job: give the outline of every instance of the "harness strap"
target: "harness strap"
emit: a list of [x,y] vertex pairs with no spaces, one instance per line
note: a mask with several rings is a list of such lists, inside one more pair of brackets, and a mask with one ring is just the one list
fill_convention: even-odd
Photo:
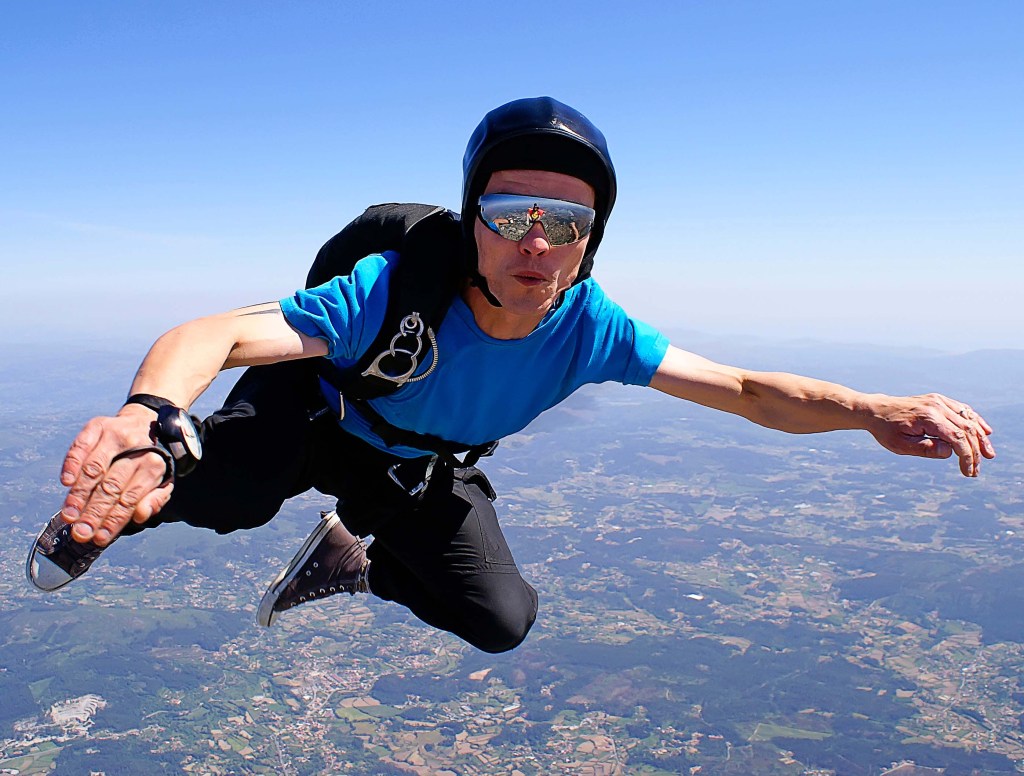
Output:
[[[437,436],[410,431],[393,425],[381,416],[365,399],[348,399],[347,403],[355,408],[360,415],[370,423],[371,429],[388,447],[402,446],[431,451],[454,469],[474,466],[482,457],[492,455],[498,444],[496,440],[477,445],[454,443]],[[462,461],[456,456],[463,454]],[[341,401],[345,402],[345,398],[341,396]]]
[[[354,408],[370,425],[371,429],[388,447],[403,446],[431,452],[454,469],[464,468],[473,466],[483,457],[491,455],[498,446],[498,440],[475,445],[453,442],[434,435],[424,434],[397,427],[388,421],[364,398],[344,395],[333,376],[339,371],[328,359],[319,359],[319,376],[337,392],[342,415],[346,410],[346,406]],[[461,460],[456,456],[463,455]]]

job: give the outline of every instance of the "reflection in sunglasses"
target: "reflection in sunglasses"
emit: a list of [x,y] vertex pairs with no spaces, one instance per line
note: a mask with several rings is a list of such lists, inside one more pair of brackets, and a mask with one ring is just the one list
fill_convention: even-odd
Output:
[[511,241],[518,241],[524,238],[536,223],[541,223],[548,241],[555,246],[567,245],[577,242],[590,232],[595,216],[595,210],[582,204],[552,199],[538,199],[521,195],[489,194],[481,197],[479,217],[490,230]]

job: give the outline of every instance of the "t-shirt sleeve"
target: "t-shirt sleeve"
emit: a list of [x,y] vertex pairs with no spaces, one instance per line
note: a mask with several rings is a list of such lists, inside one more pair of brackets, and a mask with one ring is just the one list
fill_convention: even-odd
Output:
[[593,333],[590,367],[597,373],[590,376],[587,382],[615,381],[628,385],[648,386],[663,359],[669,346],[669,339],[652,326],[630,316],[617,304],[607,297],[597,284],[593,283],[587,305],[590,320],[593,327]]
[[623,384],[645,386],[649,385],[666,354],[669,344],[668,338],[655,328],[646,323],[633,318],[629,318],[633,331],[633,351],[629,360],[622,380]]
[[281,310],[289,324],[303,334],[325,340],[328,344],[328,358],[343,364],[354,363],[372,343],[383,322],[386,306],[390,273],[398,254],[388,253],[369,256],[359,261],[350,275],[336,277],[320,286],[302,290],[280,301]]

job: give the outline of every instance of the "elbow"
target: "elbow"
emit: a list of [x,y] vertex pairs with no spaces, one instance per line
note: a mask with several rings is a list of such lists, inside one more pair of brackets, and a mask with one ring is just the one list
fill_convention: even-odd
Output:
[[744,418],[760,425],[768,425],[770,417],[761,386],[744,373],[738,377],[734,413]]
[[788,410],[783,403],[778,401],[779,397],[764,381],[756,379],[751,375],[743,375],[740,380],[736,414],[762,427],[793,433],[799,433],[803,430],[795,426],[792,409]]

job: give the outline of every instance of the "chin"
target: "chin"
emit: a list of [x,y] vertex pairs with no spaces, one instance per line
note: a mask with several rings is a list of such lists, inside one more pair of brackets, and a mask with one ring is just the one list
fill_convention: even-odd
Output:
[[547,294],[540,296],[535,294],[511,293],[499,298],[506,310],[511,313],[522,315],[544,315],[554,306],[555,295]]

